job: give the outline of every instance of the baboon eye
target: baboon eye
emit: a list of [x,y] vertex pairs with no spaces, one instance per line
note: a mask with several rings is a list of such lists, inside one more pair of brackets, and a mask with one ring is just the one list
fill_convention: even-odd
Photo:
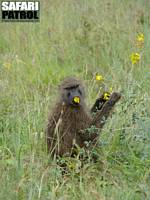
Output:
[[68,91],[67,96],[70,97],[71,93],[69,92]]

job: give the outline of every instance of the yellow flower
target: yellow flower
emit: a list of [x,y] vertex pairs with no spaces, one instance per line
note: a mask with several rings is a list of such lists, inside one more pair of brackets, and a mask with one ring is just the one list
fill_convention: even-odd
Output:
[[106,92],[105,91],[103,99],[106,100],[108,100],[110,97],[110,93]]
[[103,81],[104,79],[102,75],[96,75],[96,80],[99,81]]
[[132,64],[135,64],[140,61],[140,54],[138,53],[132,53],[130,57],[131,59]]
[[80,103],[80,98],[76,96],[76,97],[73,98],[73,101],[76,103]]
[[136,40],[138,41],[136,42],[144,43],[144,35],[145,34],[142,33],[138,34]]
[[135,45],[136,47],[141,48],[143,47],[144,43],[144,34],[143,33],[139,33],[136,38]]
[[8,70],[10,70],[11,66],[11,63],[7,62],[2,65]]

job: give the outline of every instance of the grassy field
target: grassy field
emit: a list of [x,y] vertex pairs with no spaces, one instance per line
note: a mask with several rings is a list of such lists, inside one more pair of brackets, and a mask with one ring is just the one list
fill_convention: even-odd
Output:
[[[41,23],[0,23],[0,200],[7,200],[25,199],[32,200],[111,200],[150,200],[150,91],[150,0],[144,0],[66,0],[62,1],[58,0],[41,0]],[[123,99],[116,105],[115,113],[108,121],[100,136],[100,147],[99,152],[101,163],[87,162],[82,169],[73,168],[67,175],[62,176],[60,168],[47,155],[44,133],[48,113],[57,98],[57,85],[67,75],[74,75],[84,80],[87,88],[87,96],[86,100],[89,108],[101,89],[112,87],[114,91],[120,91]],[[132,53],[139,53],[140,61],[133,65],[130,57]],[[95,80],[96,72],[104,77],[103,83]],[[140,32],[144,34],[144,43],[137,40],[137,36]]]

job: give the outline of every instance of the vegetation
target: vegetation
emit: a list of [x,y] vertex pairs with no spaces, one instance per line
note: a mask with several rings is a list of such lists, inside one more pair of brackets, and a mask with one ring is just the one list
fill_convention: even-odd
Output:
[[[43,0],[41,4],[41,23],[0,23],[0,173],[0,199],[7,200],[25,199],[58,200],[133,200],[150,199],[150,114],[149,110],[150,84],[150,36],[149,32],[150,22],[150,2],[146,0],[92,0],[69,0],[61,1]],[[100,163],[94,163],[88,160],[82,168],[77,167],[79,160],[75,158],[75,167],[71,168],[68,174],[62,175],[60,167],[47,155],[44,134],[48,112],[53,105],[57,96],[57,86],[62,79],[69,75],[74,75],[84,80],[87,87],[87,101],[90,108],[100,91],[112,87],[112,91],[119,91],[123,94],[121,101],[117,104],[115,112],[109,120],[100,135],[100,145],[99,149]],[[96,75],[103,77],[94,79]]]

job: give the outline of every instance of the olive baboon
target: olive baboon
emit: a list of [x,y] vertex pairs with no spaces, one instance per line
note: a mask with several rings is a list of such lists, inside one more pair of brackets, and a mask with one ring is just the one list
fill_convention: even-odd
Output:
[[[109,100],[105,101],[103,99],[103,95],[99,98],[96,101],[90,112],[86,106],[84,99],[85,99],[85,91],[81,81],[73,77],[67,77],[61,84],[59,88],[60,90],[60,97],[48,119],[48,123],[46,133],[48,151],[50,151],[52,155],[71,155],[73,151],[75,145],[81,147],[85,147],[87,142],[95,143],[98,137],[98,131],[102,128],[105,123],[105,121],[109,115],[116,102],[120,99],[121,95],[118,93],[114,93],[111,95]],[[90,129],[94,129],[91,134]]]

